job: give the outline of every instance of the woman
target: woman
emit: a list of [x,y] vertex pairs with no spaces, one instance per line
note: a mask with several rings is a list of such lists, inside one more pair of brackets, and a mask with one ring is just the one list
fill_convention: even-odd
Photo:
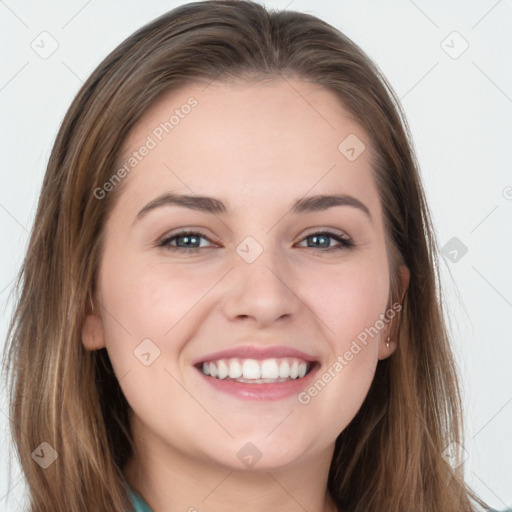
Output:
[[229,0],[192,3],[173,10],[134,33],[101,63],[76,96],[59,131],[46,172],[29,248],[19,278],[20,297],[9,333],[13,434],[30,493],[30,511],[129,510],[263,510],[368,511],[471,511],[486,505],[465,486],[460,456],[463,429],[457,377],[437,291],[437,247],[406,123],[393,90],[365,54],[344,35],[318,18],[293,12],[270,13],[256,3]]

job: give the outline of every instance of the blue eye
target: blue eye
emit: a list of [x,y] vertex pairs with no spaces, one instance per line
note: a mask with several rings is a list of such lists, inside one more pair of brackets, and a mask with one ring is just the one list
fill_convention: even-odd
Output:
[[[316,250],[325,251],[344,249],[350,249],[354,247],[354,242],[350,238],[346,238],[334,233],[327,231],[320,231],[308,235],[304,240],[312,239],[314,244],[318,243],[322,244],[322,242],[327,241],[327,248],[324,243],[324,247],[314,246],[308,246],[308,247]],[[341,245],[330,246],[330,242],[329,239],[333,239]]]
[[[203,233],[197,232],[192,232],[184,231],[176,234],[170,237],[165,238],[159,243],[159,247],[164,247],[170,250],[175,251],[183,250],[189,252],[198,252],[200,248],[205,248],[200,246],[200,239],[204,239],[209,240]],[[172,245],[170,244],[176,240],[176,245]]]
[[[207,236],[201,232],[183,231],[165,238],[158,243],[158,247],[164,247],[169,250],[174,251],[183,251],[191,253],[197,252],[201,249],[210,248],[210,246],[201,245],[201,239],[211,242]],[[355,244],[350,238],[346,238],[334,233],[327,231],[320,231],[308,235],[303,240],[311,239],[313,244],[320,244],[318,245],[308,245],[309,248],[323,252],[342,249],[349,249],[353,248]],[[335,240],[339,245],[330,246],[330,239]]]

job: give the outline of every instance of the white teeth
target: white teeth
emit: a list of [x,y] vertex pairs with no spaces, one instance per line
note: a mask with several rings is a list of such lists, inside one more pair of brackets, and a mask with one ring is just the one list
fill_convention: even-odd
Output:
[[284,378],[288,378],[290,375],[290,366],[288,362],[289,361],[284,360],[280,365],[279,370],[279,377]]
[[[290,371],[290,377],[294,379],[298,377],[298,367],[299,365],[297,361],[294,361],[291,366]],[[210,374],[211,372],[211,364],[210,366]]]
[[261,375],[261,369],[260,365],[257,360],[251,359],[246,359],[243,363],[242,370],[243,368],[243,379],[260,379]]
[[308,372],[311,364],[296,358],[274,358],[262,360],[233,358],[218,360],[214,362],[203,362],[202,367],[203,374],[220,379],[231,379],[240,382],[265,383],[280,382],[304,377]]
[[231,360],[229,366],[229,377],[232,379],[236,379],[242,376],[242,367],[239,361],[235,360]]
[[279,377],[279,368],[276,359],[270,359],[268,360],[264,360],[261,365],[261,378],[266,379],[275,379]]
[[221,360],[219,360],[217,365],[218,373],[218,377],[219,379],[223,379],[227,377],[229,373],[229,369],[225,362]]

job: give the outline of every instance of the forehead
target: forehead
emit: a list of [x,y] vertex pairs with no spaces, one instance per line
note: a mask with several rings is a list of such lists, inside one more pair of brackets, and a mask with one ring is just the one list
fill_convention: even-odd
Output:
[[131,169],[123,184],[124,192],[130,198],[134,194],[149,199],[163,191],[218,196],[235,209],[250,201],[264,201],[268,206],[289,196],[295,198],[308,194],[348,192],[370,202],[377,200],[370,161],[370,140],[363,129],[332,92],[320,86],[289,78],[278,78],[254,84],[214,82],[210,84],[194,84],[163,94],[141,118],[125,141],[118,165],[127,165]]

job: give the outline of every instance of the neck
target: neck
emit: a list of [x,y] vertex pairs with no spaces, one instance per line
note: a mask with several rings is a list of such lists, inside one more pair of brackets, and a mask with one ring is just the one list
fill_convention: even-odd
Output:
[[327,479],[334,446],[330,446],[322,453],[283,468],[273,468],[254,470],[242,470],[217,464],[193,457],[177,450],[158,440],[138,435],[134,431],[135,447],[134,454],[123,470],[129,485],[142,496],[154,512],[167,512],[172,509],[193,512],[211,512],[221,510],[225,512],[244,510],[244,512],[267,512],[271,510],[279,510],[285,512],[304,510],[311,512],[337,512],[338,510],[327,490]]

